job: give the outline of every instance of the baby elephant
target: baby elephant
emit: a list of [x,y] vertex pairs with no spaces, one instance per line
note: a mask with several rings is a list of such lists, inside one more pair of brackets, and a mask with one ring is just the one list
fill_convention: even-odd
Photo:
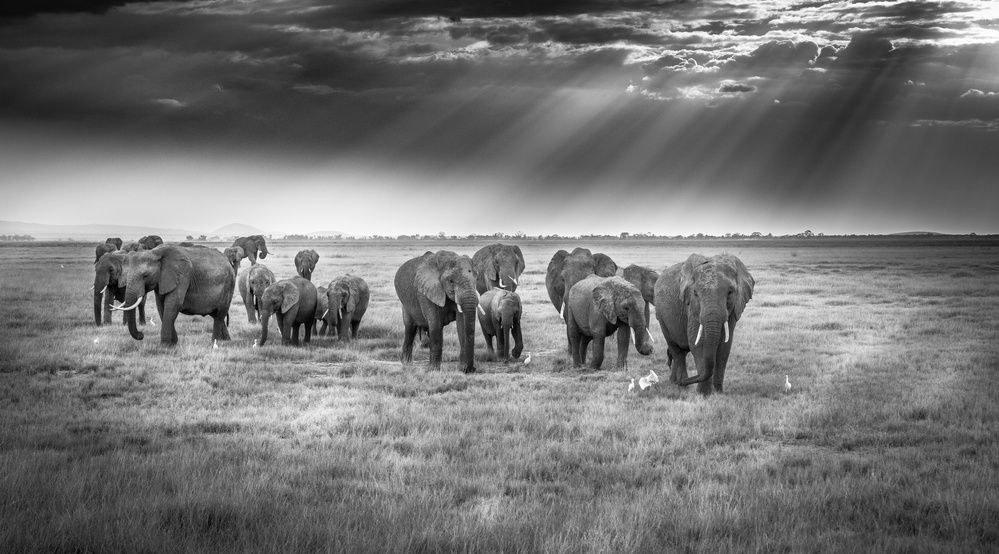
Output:
[[265,288],[259,308],[262,333],[259,345],[264,345],[268,336],[268,322],[272,313],[276,315],[279,329],[282,335],[282,344],[299,345],[299,329],[304,323],[305,327],[304,344],[310,343],[312,331],[315,325],[315,312],[317,301],[317,289],[311,282],[299,276],[279,281]]
[[350,274],[346,274],[331,281],[326,291],[328,308],[325,319],[337,334],[340,340],[345,341],[356,339],[357,333],[361,320],[367,309],[369,300],[369,287],[362,278]]
[[627,368],[629,330],[634,332],[635,347],[641,355],[650,355],[653,351],[644,314],[644,300],[640,291],[631,283],[620,277],[598,277],[594,275],[576,283],[569,292],[567,303],[567,334],[575,368],[585,364],[587,346],[593,341],[591,368],[599,369],[603,362],[605,338],[622,328],[618,334],[618,368]]
[[493,347],[493,336],[497,337],[497,347],[499,351],[499,356],[504,363],[510,361],[510,336],[512,332],[514,343],[512,354],[513,360],[517,360],[523,350],[523,342],[521,326],[521,300],[517,293],[497,288],[492,288],[480,296],[478,319],[487,345],[490,360],[496,361],[496,354]]

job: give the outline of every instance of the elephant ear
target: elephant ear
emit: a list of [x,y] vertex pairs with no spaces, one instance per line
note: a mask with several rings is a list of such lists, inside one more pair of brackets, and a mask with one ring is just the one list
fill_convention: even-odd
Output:
[[281,312],[284,313],[288,311],[296,305],[299,301],[300,295],[297,287],[296,287],[290,282],[285,282],[282,287],[283,297],[281,307]]
[[350,280],[348,283],[348,296],[346,308],[345,308],[348,313],[352,313],[356,310],[360,295],[358,284],[355,280]]
[[562,303],[565,293],[565,283],[562,274],[566,258],[571,254],[564,250],[560,250],[555,253],[548,266],[546,276],[546,287],[549,293],[550,298],[557,312],[562,313]]
[[515,245],[512,248],[517,257],[519,261],[515,268],[516,275],[519,277],[526,267],[526,264],[524,256],[519,246]]
[[734,256],[730,256],[730,261],[735,265],[737,276],[737,288],[738,294],[734,308],[736,320],[740,319],[747,303],[752,297],[755,285],[755,281],[748,269],[740,259]]
[[618,267],[616,263],[608,256],[602,253],[593,254],[594,273],[599,276],[604,277],[609,277],[617,275]]
[[167,245],[160,245],[150,251],[157,253],[160,263],[160,276],[157,291],[160,295],[169,293],[190,279],[193,267],[191,260],[182,249]]
[[494,245],[489,245],[478,250],[472,257],[472,263],[474,271],[477,275],[480,274],[490,280],[497,280],[495,265],[493,261]]
[[415,283],[417,290],[437,306],[444,307],[447,297],[441,281],[441,273],[438,268],[436,255],[432,254],[423,258],[417,268],[415,276]]
[[617,320],[617,316],[613,290],[611,285],[606,283],[594,287],[592,295],[596,306],[609,323],[614,324]]
[[697,267],[707,262],[705,257],[699,254],[691,254],[686,261],[682,264],[680,273],[678,277],[680,288],[680,295],[683,299],[685,304],[690,302],[689,289],[694,285],[695,277],[695,271]]
[[319,254],[315,251],[314,250],[310,250],[310,257],[312,264],[313,269],[314,269],[320,258]]

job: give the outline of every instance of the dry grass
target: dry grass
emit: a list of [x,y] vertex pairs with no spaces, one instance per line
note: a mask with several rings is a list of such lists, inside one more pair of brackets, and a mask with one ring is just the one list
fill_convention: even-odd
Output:
[[[444,372],[426,372],[427,351],[417,349],[413,366],[398,364],[403,325],[391,281],[399,263],[442,244],[309,244],[322,255],[313,280],[320,285],[350,270],[371,286],[371,303],[356,344],[345,347],[320,338],[309,348],[249,347],[258,330],[248,325],[238,294],[232,309],[231,341],[212,351],[209,319],[181,317],[178,347],[162,348],[152,328],[143,342],[133,341],[123,326],[93,327],[91,246],[0,246],[0,534],[0,550],[11,552],[116,551],[274,552],[474,551],[627,552],[694,550],[753,551],[894,551],[995,550],[999,541],[999,406],[999,278],[999,244],[982,241],[976,244],[896,242],[609,243],[584,245],[618,260],[662,269],[695,251],[710,255],[724,250],[740,256],[756,278],[757,290],[737,331],[724,395],[705,398],[664,385],[641,394],[626,394],[628,379],[653,369],[665,374],[662,340],[650,358],[630,353],[628,370],[615,369],[610,351],[603,371],[575,371],[566,357],[564,329],[544,290],[544,270],[552,253],[578,243],[523,242],[528,269],[521,281],[526,350],[533,353],[531,365],[486,363],[482,337],[476,343],[478,373],[465,376],[456,370],[457,342],[453,329],[445,332]],[[294,274],[293,256],[304,245],[275,243],[265,262],[280,279]],[[470,255],[481,245],[450,243],[443,246]],[[786,373],[795,387],[788,396],[781,389]]]

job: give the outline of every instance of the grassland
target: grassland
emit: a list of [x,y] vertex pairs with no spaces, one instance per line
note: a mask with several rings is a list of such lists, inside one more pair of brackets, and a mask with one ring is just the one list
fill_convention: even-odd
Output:
[[[367,279],[372,301],[356,344],[345,347],[320,338],[307,348],[249,346],[259,330],[248,324],[238,297],[231,310],[231,341],[212,350],[209,319],[181,316],[178,347],[164,348],[151,328],[145,341],[133,341],[123,326],[93,326],[91,245],[0,246],[0,552],[366,552],[927,551],[995,551],[999,544],[999,244],[982,239],[968,242],[909,240],[889,242],[613,242],[583,245],[609,254],[623,266],[633,262],[660,269],[696,251],[708,255],[726,251],[739,255],[756,278],[757,290],[737,330],[724,393],[707,398],[666,385],[628,395],[627,382],[652,368],[665,375],[662,340],[650,358],[631,353],[627,370],[614,368],[612,351],[600,372],[576,371],[567,360],[563,327],[544,290],[544,271],[553,252],[579,243],[523,242],[528,268],[521,280],[528,365],[487,363],[481,335],[476,343],[478,373],[466,376],[456,371],[457,341],[453,328],[445,332],[444,371],[426,371],[427,350],[417,349],[413,366],[400,365],[401,315],[391,282],[398,264],[441,243],[309,243],[322,254],[313,282],[324,283],[347,270]],[[275,242],[265,263],[281,278],[293,275],[293,256],[304,245]],[[444,247],[471,255],[480,244],[445,243]],[[794,386],[790,395],[782,391],[786,373]]]

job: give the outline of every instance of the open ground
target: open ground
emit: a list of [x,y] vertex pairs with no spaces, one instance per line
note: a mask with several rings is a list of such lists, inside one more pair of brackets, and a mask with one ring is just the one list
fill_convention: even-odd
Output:
[[[458,373],[455,326],[445,330],[444,370],[426,371],[427,351],[417,348],[413,365],[401,365],[402,313],[391,282],[400,263],[427,250],[450,249],[470,256],[485,242],[272,242],[266,263],[280,279],[294,275],[294,254],[313,247],[322,255],[312,281],[318,285],[348,271],[368,280],[372,301],[355,343],[345,347],[321,337],[307,347],[249,347],[258,334],[236,294],[230,313],[232,341],[211,348],[211,318],[179,317],[179,346],[162,347],[155,327],[137,342],[120,323],[96,328],[92,312],[93,244],[25,244],[0,246],[0,550],[7,552],[191,551],[196,552],[456,552],[477,551],[608,552],[679,551],[992,551],[999,547],[999,243],[991,239],[812,239],[789,241],[520,241],[528,264],[518,291],[523,298],[525,347],[533,363],[488,363],[480,331],[476,343],[477,373]],[[615,368],[612,341],[602,371],[575,370],[565,352],[565,330],[544,289],[544,272],[554,251],[579,246],[609,254],[622,267],[634,263],[660,270],[692,254],[734,253],[747,264],[757,287],[735,334],[724,394],[705,398],[662,382],[645,392],[627,393],[628,380],[654,369],[665,378],[665,348],[654,316],[651,325],[657,348],[649,358],[630,352],[628,369]],[[794,388],[784,393],[785,374]]]

